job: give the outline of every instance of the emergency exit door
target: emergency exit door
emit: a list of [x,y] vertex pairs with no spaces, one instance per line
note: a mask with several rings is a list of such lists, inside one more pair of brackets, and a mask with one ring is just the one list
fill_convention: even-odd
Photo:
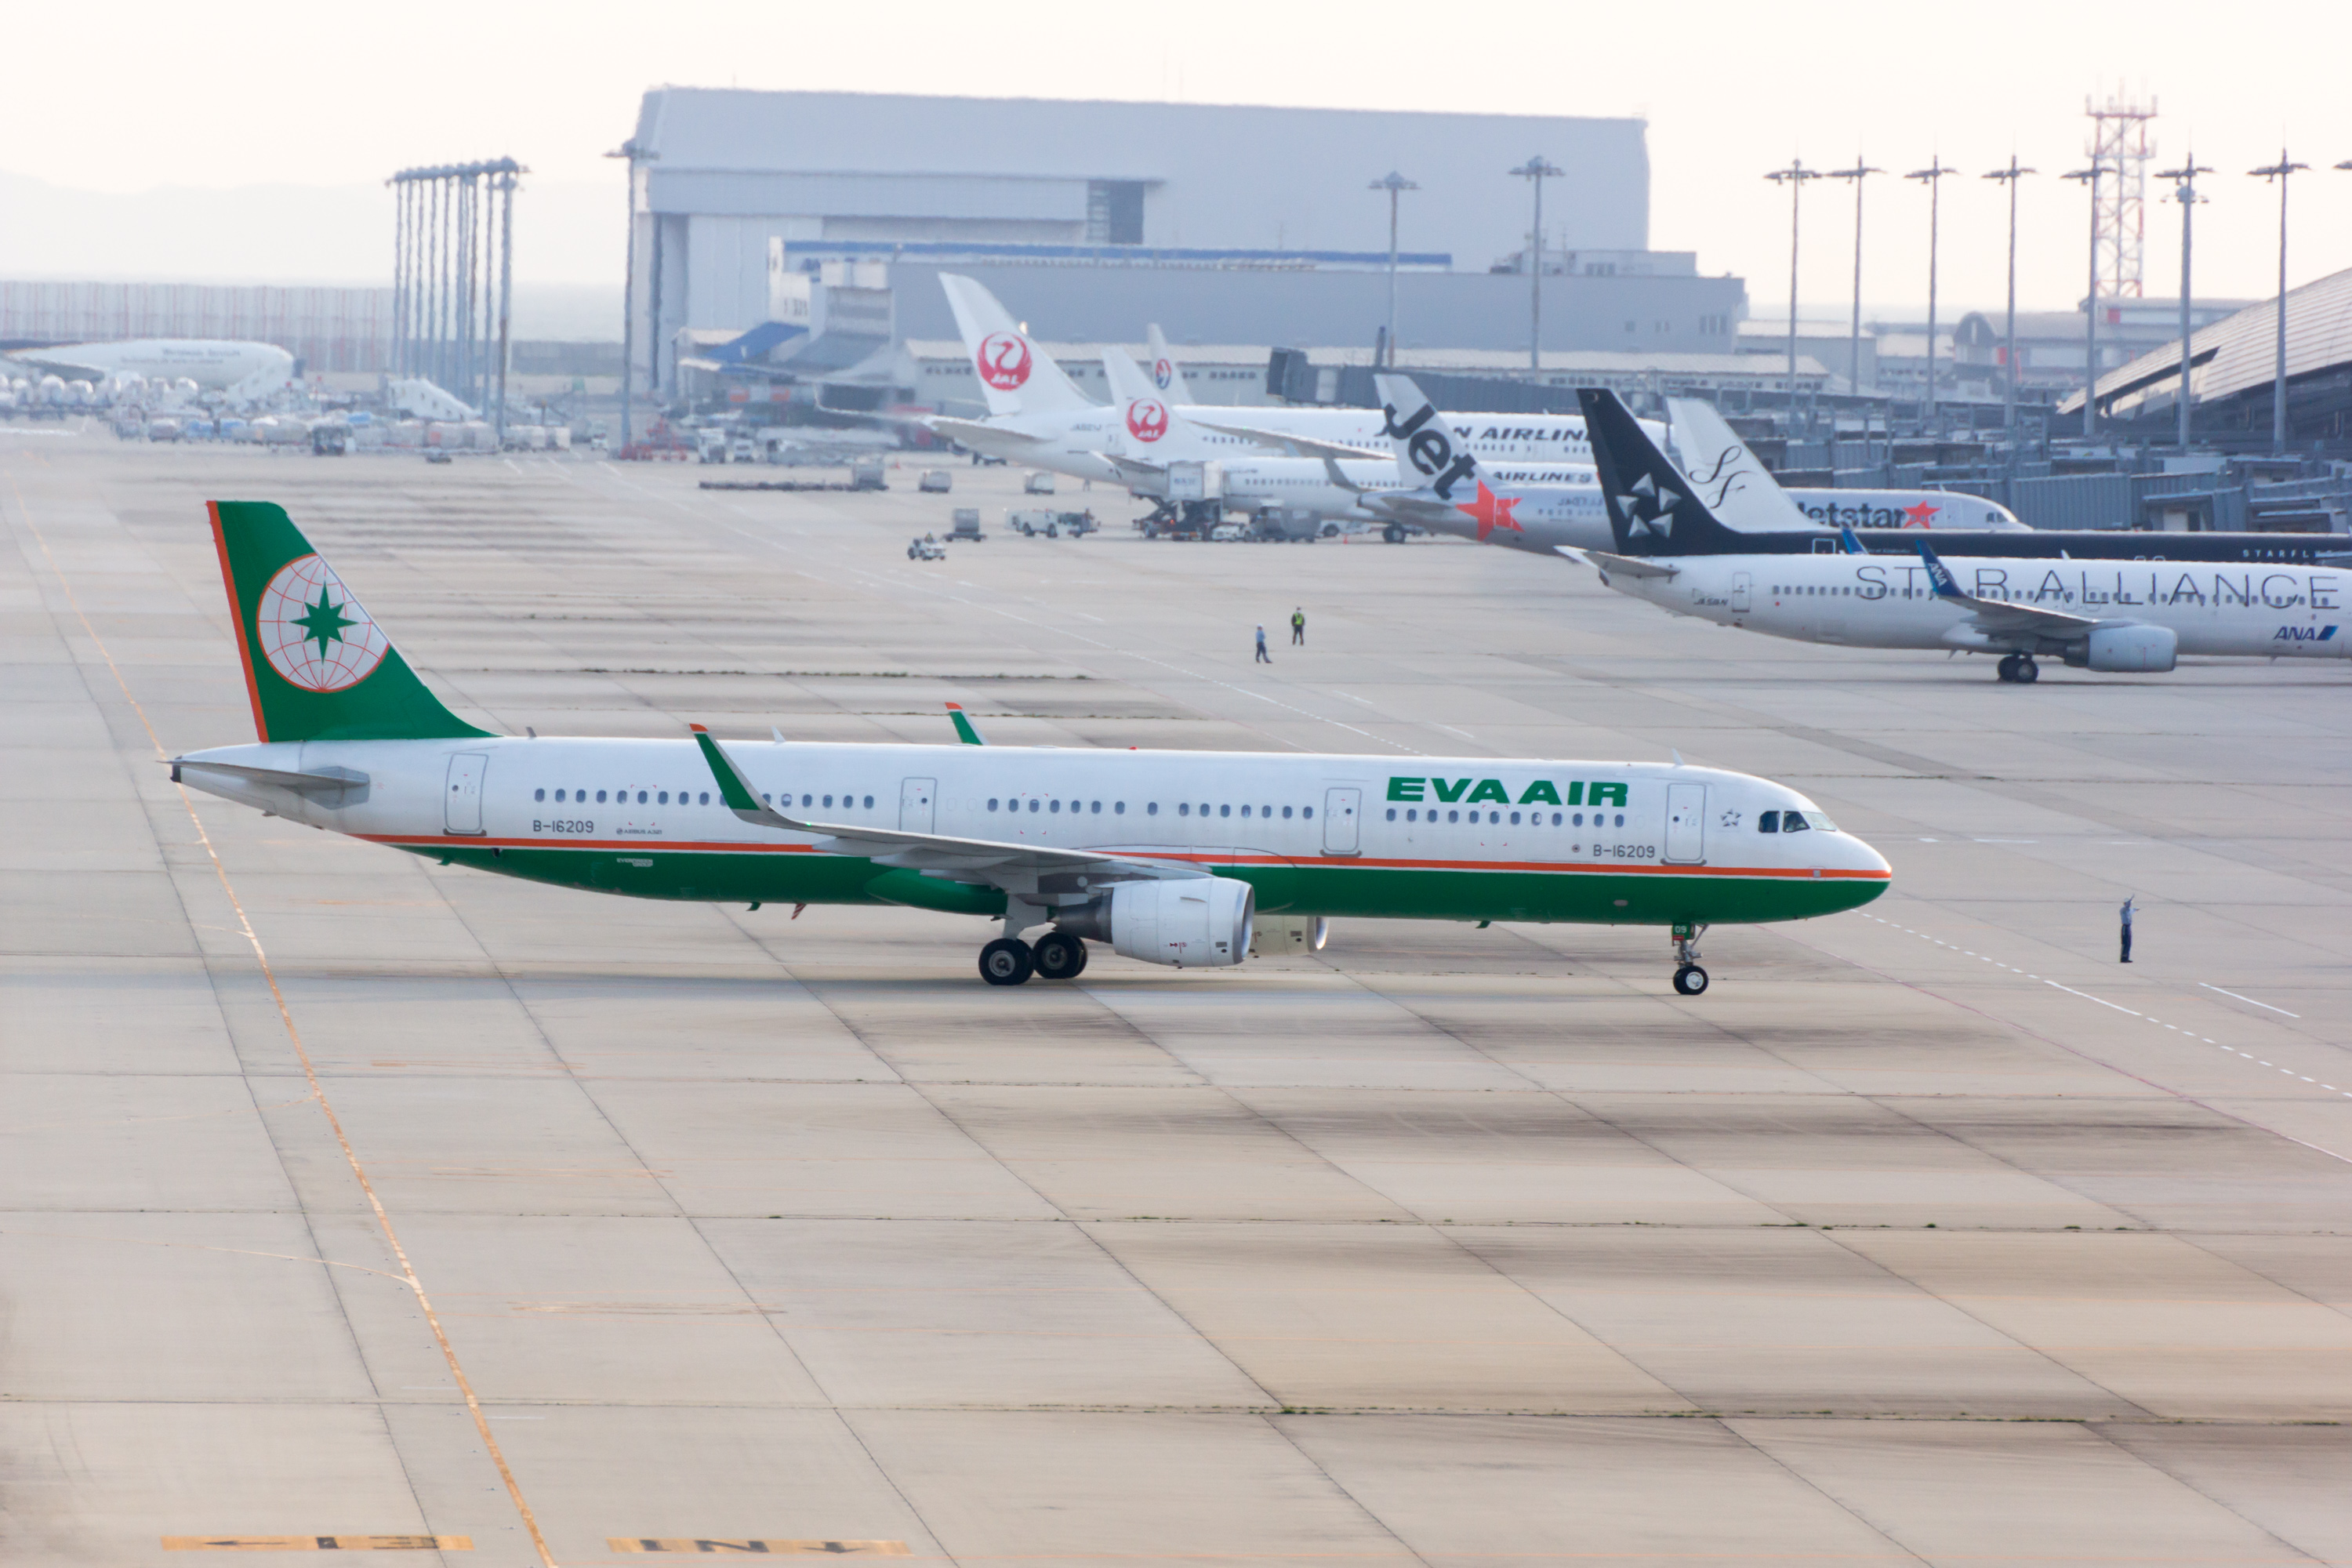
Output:
[[908,778],[902,781],[901,800],[898,824],[900,830],[929,834],[934,832],[936,780],[929,778]]
[[451,757],[446,777],[447,789],[445,798],[445,827],[448,834],[477,835],[483,834],[482,789],[488,758],[487,753],[461,752]]
[[1730,607],[1736,613],[1741,614],[1748,613],[1751,606],[1752,574],[1746,572],[1734,573],[1730,595]]
[[1667,818],[1664,859],[1671,862],[1697,863],[1705,859],[1705,821],[1706,785],[1696,784],[1673,784],[1667,788]]
[[1337,787],[1327,790],[1322,852],[1328,855],[1355,855],[1360,849],[1360,815],[1361,790],[1351,787]]

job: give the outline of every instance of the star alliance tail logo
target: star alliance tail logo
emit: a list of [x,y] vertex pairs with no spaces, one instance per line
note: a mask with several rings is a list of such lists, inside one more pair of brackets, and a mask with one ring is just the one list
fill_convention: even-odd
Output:
[[281,567],[264,590],[257,608],[256,625],[260,648],[271,668],[291,685],[313,692],[334,692],[354,686],[373,671],[390,647],[389,639],[347,591],[331,567],[314,552]]
[[1670,538],[1673,509],[1684,499],[1674,489],[1659,485],[1652,475],[1645,474],[1633,484],[1629,492],[1612,497],[1626,516],[1630,533],[1655,540]]

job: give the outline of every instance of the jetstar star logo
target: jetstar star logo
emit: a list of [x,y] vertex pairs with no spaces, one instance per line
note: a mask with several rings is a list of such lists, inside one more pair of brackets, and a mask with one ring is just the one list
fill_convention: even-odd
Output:
[[1018,390],[1029,378],[1033,365],[1032,351],[1025,338],[1014,333],[997,332],[990,335],[982,342],[976,356],[976,365],[981,377],[992,388],[1008,391]]
[[1511,514],[1522,498],[1515,497],[1507,499],[1496,496],[1482,480],[1477,483],[1476,500],[1474,503],[1457,506],[1456,510],[1472,518],[1476,522],[1476,538],[1485,542],[1496,529],[1522,531],[1521,526]]
[[1417,472],[1431,479],[1431,488],[1441,500],[1451,500],[1454,487],[1462,479],[1476,479],[1476,460],[1465,450],[1456,454],[1454,433],[1436,418],[1433,405],[1424,401],[1410,416],[1401,418],[1393,405],[1383,405],[1384,435],[1402,445],[1403,459]]
[[1161,357],[1155,360],[1152,372],[1155,385],[1163,392],[1169,389],[1173,380],[1174,367],[1169,359]]
[[1663,541],[1670,537],[1673,510],[1685,499],[1670,488],[1659,485],[1652,475],[1644,474],[1631,486],[1629,492],[1613,495],[1612,500],[1624,513],[1632,534]]
[[1923,502],[1903,509],[1905,521],[1902,526],[1906,528],[1931,528],[1935,518],[1942,509],[1937,504]]
[[1166,406],[1157,399],[1137,399],[1129,405],[1126,418],[1127,430],[1139,441],[1149,443],[1157,441],[1168,433],[1170,418]]
[[314,553],[287,563],[263,590],[256,613],[256,629],[262,652],[273,669],[293,686],[314,692],[331,692],[352,687],[374,671],[390,647],[388,638],[352,596],[330,566]]

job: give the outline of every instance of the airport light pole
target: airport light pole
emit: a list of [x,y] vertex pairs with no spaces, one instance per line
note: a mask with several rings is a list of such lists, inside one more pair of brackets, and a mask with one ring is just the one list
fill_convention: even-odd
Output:
[[2182,208],[2181,269],[2179,290],[2179,351],[2178,425],[2178,444],[2185,452],[2189,446],[2191,432],[2191,306],[2193,207],[2204,200],[2195,193],[2194,183],[2197,174],[2212,172],[2210,167],[2194,164],[2193,150],[2179,169],[2158,172],[2158,176],[2176,183],[2176,197]]
[[1922,182],[1930,193],[1930,236],[1928,281],[1927,390],[1922,424],[1932,426],[1936,410],[1936,345],[1937,291],[1937,265],[1939,244],[1939,179],[1957,172],[1940,163],[1939,156],[1932,158],[1929,167],[1906,174],[1906,178]]
[[2286,385],[2287,202],[2288,189],[2292,174],[2308,169],[2308,164],[2291,162],[2284,146],[2278,163],[2247,172],[2251,175],[2276,181],[2280,194],[2275,372],[2273,405],[2273,456],[2284,456],[2287,441]]
[[1859,346],[1862,284],[1863,226],[1863,196],[1864,181],[1868,175],[1885,171],[1865,165],[1858,154],[1856,165],[1850,169],[1827,171],[1826,177],[1853,181],[1856,198],[1855,213],[1853,309],[1851,330],[1849,386],[1853,394],[1859,395]]
[[1382,178],[1370,183],[1369,189],[1387,192],[1391,212],[1388,275],[1388,324],[1386,355],[1386,368],[1395,369],[1398,308],[1399,226],[1399,203],[1402,193],[1419,189],[1417,184],[1392,171]]
[[620,449],[625,452],[633,443],[632,408],[634,386],[635,292],[635,174],[641,159],[651,155],[641,153],[633,138],[604,157],[625,160],[625,196],[627,220],[625,231],[624,360],[620,388]]
[[2098,375],[2097,338],[2098,294],[2098,182],[2102,170],[2095,153],[2090,168],[2068,172],[2062,178],[2084,183],[2090,198],[2091,220],[2089,257],[2089,282],[2085,303],[2086,325],[2085,382],[2083,436],[2087,438],[2095,437],[2096,429],[2095,402]]
[[1787,184],[1791,196],[1791,249],[1787,365],[1787,389],[1789,399],[1790,435],[1793,437],[1799,405],[1797,379],[1797,342],[1801,200],[1802,183],[1825,176],[1819,171],[1806,169],[1798,157],[1787,168],[1768,172],[1764,177],[1775,183]]
[[1535,154],[1522,165],[1508,172],[1509,175],[1528,179],[1533,192],[1533,230],[1528,255],[1530,263],[1531,304],[1530,372],[1540,372],[1540,312],[1543,236],[1541,191],[1544,180],[1562,175],[1565,172],[1539,154]]
[[2017,421],[2016,289],[2017,225],[2017,184],[2023,176],[2036,173],[2034,169],[2021,167],[2014,153],[2006,168],[1987,173],[1982,177],[2005,183],[2009,192],[2009,223],[2005,345],[2005,406],[2004,427],[2011,440],[2011,462],[2015,461],[2015,437]]

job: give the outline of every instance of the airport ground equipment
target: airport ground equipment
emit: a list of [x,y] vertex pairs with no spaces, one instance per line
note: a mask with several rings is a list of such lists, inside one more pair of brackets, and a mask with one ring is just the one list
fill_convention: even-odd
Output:
[[1088,941],[1150,963],[1219,968],[1244,962],[1259,910],[1288,920],[1393,919],[1644,925],[1690,942],[1710,922],[1801,920],[1868,904],[1889,885],[1887,862],[1784,784],[1721,769],[1633,762],[728,741],[694,725],[691,739],[503,737],[462,720],[445,707],[278,506],[224,500],[209,508],[258,740],[171,757],[173,780],[259,810],[452,865],[612,895],[709,902],[897,905],[1002,922],[980,957],[983,979],[1000,986],[1076,971]]
[[909,560],[925,561],[945,560],[947,553],[943,544],[933,534],[927,534],[913,539],[908,547],[908,553]]
[[1055,477],[1052,472],[1045,470],[1033,470],[1024,477],[1024,492],[1030,495],[1052,495],[1056,493]]
[[940,468],[923,470],[919,480],[918,489],[920,493],[932,494],[950,493],[952,480],[950,471]]
[[976,508],[957,508],[951,513],[951,530],[948,539],[955,542],[983,542],[986,537],[982,529],[980,510]]
[[886,489],[886,462],[878,456],[858,458],[851,464],[851,489],[862,491],[879,491]]

